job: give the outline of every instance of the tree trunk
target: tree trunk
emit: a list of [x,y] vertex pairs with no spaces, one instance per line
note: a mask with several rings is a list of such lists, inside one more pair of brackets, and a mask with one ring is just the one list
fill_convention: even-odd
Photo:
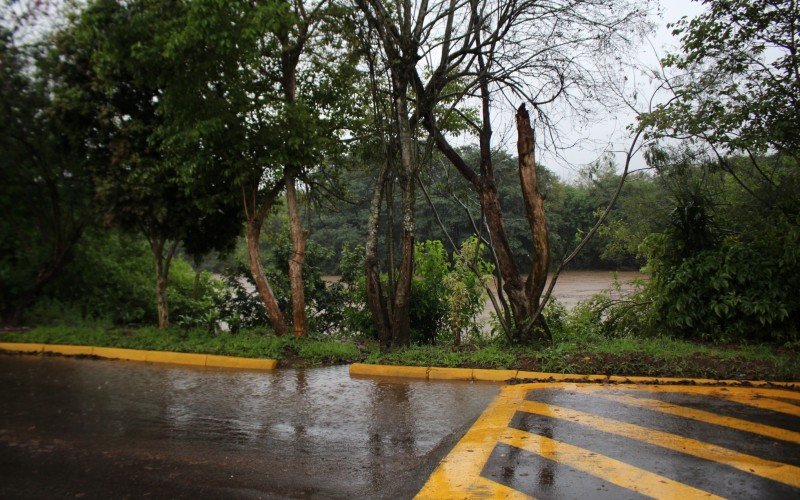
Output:
[[[547,274],[549,266],[549,247],[547,223],[543,204],[544,199],[539,189],[534,154],[534,137],[529,115],[524,104],[519,107],[516,117],[518,133],[518,159],[520,184],[532,241],[531,270],[526,281],[526,295],[529,302],[528,306],[529,316],[533,316],[538,309],[543,291],[547,280]],[[522,337],[542,338],[549,339],[549,330],[540,316],[535,323],[542,330],[541,335],[536,335],[529,325]]]
[[385,179],[389,168],[388,160],[380,172],[374,185],[369,214],[365,252],[366,297],[373,321],[378,334],[378,339],[381,347],[385,349],[391,347],[391,330],[386,299],[381,286],[378,253],[378,231],[383,188]]
[[293,176],[286,174],[286,181],[287,206],[289,213],[290,232],[292,243],[292,253],[289,260],[289,274],[293,313],[293,328],[295,338],[307,336],[307,322],[302,272],[308,231],[303,229],[300,217],[296,192],[296,180]]
[[406,93],[408,87],[404,84],[400,83],[395,86],[396,90],[395,107],[397,119],[401,162],[402,167],[401,178],[403,192],[402,205],[402,226],[400,267],[397,278],[392,311],[392,347],[409,345],[410,339],[410,318],[409,313],[414,259],[415,223],[414,212],[415,196],[416,154],[414,140],[408,116],[407,98]]
[[157,323],[159,329],[166,329],[169,325],[169,311],[167,294],[168,276],[172,259],[177,247],[177,241],[175,241],[165,249],[166,242],[166,238],[151,238],[151,249],[153,253],[156,273],[156,297]]
[[192,294],[192,298],[195,300],[199,299],[200,293],[201,275],[201,271],[199,267],[195,270],[195,274]]
[[415,236],[414,217],[414,182],[409,175],[409,179],[403,179],[404,188],[403,193],[403,230],[401,244],[400,266],[396,286],[392,314],[392,346],[407,346],[410,342],[410,309],[411,289],[413,274],[413,257]]
[[247,222],[247,227],[246,236],[251,274],[256,284],[257,290],[265,306],[272,327],[276,335],[283,336],[287,331],[284,316],[280,309],[274,294],[265,276],[261,260],[259,244],[262,221],[258,220],[258,217],[252,217]]

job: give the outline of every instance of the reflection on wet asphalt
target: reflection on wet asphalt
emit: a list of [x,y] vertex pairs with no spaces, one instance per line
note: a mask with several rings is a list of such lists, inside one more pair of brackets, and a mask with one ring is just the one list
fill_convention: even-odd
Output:
[[193,496],[200,494],[230,497],[410,497],[418,490],[434,467],[498,392],[497,384],[379,379],[350,379],[346,366],[303,370],[283,369],[269,373],[60,358],[0,355],[0,497],[15,497],[152,495],[158,497]]

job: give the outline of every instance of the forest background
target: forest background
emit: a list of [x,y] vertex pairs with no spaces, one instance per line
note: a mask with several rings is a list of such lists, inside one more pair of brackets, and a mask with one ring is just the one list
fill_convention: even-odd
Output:
[[[7,338],[225,352],[331,361],[350,360],[484,366],[529,366],[559,370],[678,371],[778,377],[796,376],[800,311],[798,134],[800,82],[797,5],[792,1],[703,1],[704,13],[671,26],[682,45],[655,69],[638,68],[649,80],[648,94],[628,80],[628,54],[652,28],[654,3],[601,1],[507,2],[240,2],[94,1],[78,4],[7,2],[2,13],[2,172],[0,176],[0,308]],[[539,150],[558,151],[558,118],[574,114],[589,120],[598,106],[628,107],[636,114],[623,153],[605,155],[565,181],[536,160]],[[552,277],[564,269],[642,270],[648,275],[631,295],[601,294],[569,311],[552,299]],[[502,110],[514,112],[516,152],[498,146],[491,130]],[[674,364],[688,353],[705,356],[702,363]],[[488,299],[494,312],[488,322],[481,316]],[[647,160],[643,168],[630,168],[636,154]]]

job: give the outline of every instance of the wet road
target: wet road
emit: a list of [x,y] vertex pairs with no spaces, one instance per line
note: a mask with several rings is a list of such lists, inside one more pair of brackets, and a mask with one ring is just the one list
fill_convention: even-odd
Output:
[[419,500],[445,498],[609,498],[770,498],[779,499],[800,498],[800,393],[775,389],[740,387],[659,386],[540,383],[504,387],[499,395],[443,461],[420,492]]
[[195,497],[291,497],[408,498],[416,493],[439,462],[499,391],[497,384],[382,379],[350,379],[346,367],[299,370],[284,369],[267,373],[49,357],[0,355],[0,498]]

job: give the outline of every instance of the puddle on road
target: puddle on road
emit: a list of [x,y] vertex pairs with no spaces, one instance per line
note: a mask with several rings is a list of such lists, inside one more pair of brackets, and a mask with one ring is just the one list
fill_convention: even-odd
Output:
[[282,369],[269,373],[122,362],[0,355],[0,426],[5,440],[15,433],[34,433],[37,439],[52,439],[97,449],[99,456],[107,449],[123,449],[142,454],[160,454],[169,459],[213,461],[215,457],[226,457],[220,469],[235,469],[248,489],[259,488],[284,492],[321,492],[325,495],[386,495],[403,476],[420,484],[448,449],[499,391],[497,384],[390,379],[349,378],[347,366],[309,369]]

